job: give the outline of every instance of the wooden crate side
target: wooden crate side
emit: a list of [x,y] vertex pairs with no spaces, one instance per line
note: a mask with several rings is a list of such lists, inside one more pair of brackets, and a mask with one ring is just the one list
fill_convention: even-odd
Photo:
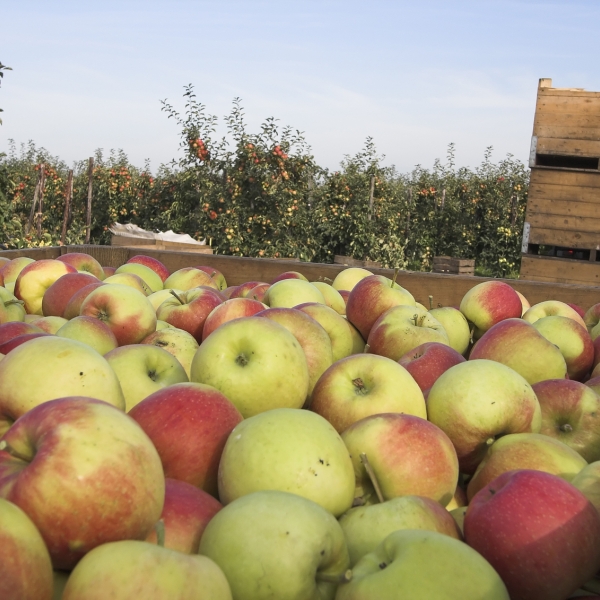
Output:
[[42,248],[28,248],[8,250],[0,250],[0,256],[12,259],[24,256],[34,258],[35,260],[50,259],[57,259],[61,254],[61,247],[44,247]]
[[527,220],[530,224],[532,231],[536,228],[551,229],[568,232],[579,232],[583,234],[591,234],[596,236],[596,239],[600,240],[600,219],[594,218],[590,216],[584,216],[574,215],[570,216],[551,214],[544,212],[539,212],[532,210],[528,211],[527,216]]
[[544,112],[549,113],[564,113],[600,116],[600,93],[590,92],[584,92],[577,95],[539,94],[536,106],[536,114]]
[[528,201],[549,200],[554,200],[558,201],[596,204],[600,203],[600,187],[581,187],[566,185],[556,185],[548,184],[542,185],[538,184],[530,185],[528,196]]
[[588,171],[584,172],[580,171],[570,171],[562,169],[556,169],[540,167],[535,167],[531,169],[531,175],[530,186],[561,185],[573,187],[589,187],[597,189],[600,188],[600,173]]
[[[520,277],[530,279],[536,277],[542,278],[547,281],[554,281],[558,283],[567,283],[585,285],[600,286],[600,262],[581,261],[551,257],[523,255],[522,260]],[[600,301],[600,287],[598,289],[598,301]]]
[[[589,125],[578,126],[569,124],[568,116],[565,115],[563,119],[557,121],[560,125],[553,124],[541,125],[538,119],[533,135],[539,136],[537,140],[547,138],[570,139],[594,141],[600,141],[600,126],[596,127]],[[600,115],[598,119],[600,125]],[[588,121],[592,120],[588,117]]]
[[537,227],[531,227],[529,237],[529,244],[536,244],[556,246],[578,249],[587,249],[596,248],[600,242],[600,233],[595,233],[576,231],[567,231],[560,229],[548,229]]
[[553,155],[560,156],[574,156],[594,158],[600,157],[600,141],[576,139],[542,138],[538,136],[537,147],[537,154]]
[[576,216],[593,219],[600,219],[600,196],[597,202],[582,202],[574,200],[559,200],[542,197],[536,197],[528,202],[526,220],[529,222],[530,215],[541,214],[574,217]]
[[111,246],[123,247],[138,246],[156,246],[156,240],[152,238],[143,238],[115,235],[111,236]]

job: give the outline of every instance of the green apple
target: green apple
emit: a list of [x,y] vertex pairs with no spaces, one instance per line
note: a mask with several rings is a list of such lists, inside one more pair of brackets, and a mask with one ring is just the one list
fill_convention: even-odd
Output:
[[314,302],[325,305],[326,301],[321,291],[310,282],[300,279],[284,279],[276,282],[271,285],[266,292],[263,301],[266,305],[274,308],[283,307],[291,308],[303,303],[310,302]]
[[68,396],[86,396],[105,401],[123,410],[125,406],[125,399],[117,376],[104,357],[84,343],[56,336],[46,336],[30,340],[11,351],[0,363],[0,433],[6,431],[16,420],[34,407],[47,401]]
[[56,332],[56,336],[60,337],[72,339],[86,344],[98,352],[99,354],[104,355],[118,347],[118,343],[114,334],[108,325],[99,319],[88,316],[79,316],[65,322]]
[[547,300],[535,304],[522,314],[522,318],[526,321],[532,324],[536,322],[539,319],[549,316],[562,316],[570,318],[587,328],[586,322],[579,314],[579,313],[566,303],[556,300]]
[[117,268],[115,274],[124,273],[132,273],[139,276],[148,286],[153,294],[154,293],[163,289],[163,282],[160,276],[153,270],[149,267],[145,265],[137,263],[126,263]]
[[224,572],[236,600],[333,600],[337,585],[334,580],[347,578],[349,559],[343,532],[335,518],[318,504],[294,494],[282,491],[266,490],[239,498],[219,511],[208,524],[200,542],[199,553],[214,560]]
[[324,297],[327,305],[341,315],[345,315],[346,309],[346,304],[340,293],[331,284],[321,281],[313,281],[312,284],[320,290]]
[[427,400],[428,419],[448,435],[456,448],[461,473],[472,474],[483,459],[489,446],[497,438],[509,433],[539,432],[541,427],[541,408],[531,385],[513,369],[493,360],[471,360],[455,365],[443,373],[431,387]]
[[156,311],[162,303],[166,300],[173,298],[173,294],[170,292],[172,291],[179,295],[183,294],[183,290],[175,289],[176,290],[166,289],[161,289],[161,290],[154,292],[148,296],[148,299]]
[[372,552],[364,556],[353,569],[351,581],[340,585],[334,600],[510,600],[505,586],[500,577],[490,564],[477,552],[463,542],[438,532],[423,530],[400,530],[392,533]]
[[408,495],[394,498],[382,503],[366,506],[353,507],[339,518],[339,522],[343,530],[347,543],[352,567],[366,554],[375,550],[380,543],[392,532],[401,529],[416,529],[436,531],[448,535],[462,541],[462,535],[458,526],[451,514],[437,502],[429,498],[412,495]]
[[595,461],[586,466],[571,480],[571,484],[573,485],[581,491],[595,507],[600,514],[600,461]]
[[125,400],[127,412],[149,395],[172,384],[187,382],[188,378],[184,368],[176,357],[160,347],[150,344],[130,344],[114,349],[106,354],[105,358],[116,374],[121,384]]
[[52,600],[53,574],[50,556],[45,543],[40,533],[34,524],[24,511],[16,505],[0,497],[0,555],[2,563],[2,575],[0,579],[0,598],[7,600]]
[[168,327],[156,331],[142,340],[141,344],[150,344],[156,346],[165,350],[175,357],[183,367],[189,380],[191,369],[191,364],[199,345],[195,338],[188,332],[167,324]]
[[103,283],[110,284],[115,284],[128,286],[140,292],[147,297],[153,293],[151,289],[142,278],[134,273],[129,272],[129,273],[124,272],[116,273],[105,278]]
[[448,336],[450,346],[460,354],[464,355],[469,347],[471,335],[469,325],[465,316],[457,309],[453,307],[439,307],[430,310],[429,312],[444,328]]
[[309,386],[309,376],[307,360],[297,339],[283,326],[268,319],[253,317],[242,317],[223,324],[201,343],[191,364],[191,381],[211,385],[220,391],[235,405],[245,418],[277,407],[301,408],[305,402]]
[[68,322],[65,318],[57,316],[48,316],[46,317],[39,317],[38,319],[31,321],[31,324],[39,328],[43,331],[50,334],[55,334],[62,326]]
[[261,490],[280,490],[295,493],[317,503],[337,517],[350,508],[354,497],[354,470],[348,451],[339,434],[323,417],[305,410],[280,408],[270,410],[246,419],[237,425],[230,434],[224,447],[219,466],[219,498],[225,505],[244,495]]
[[0,313],[5,316],[0,317],[0,323],[16,321],[23,321],[26,314],[23,301],[18,299],[8,290],[4,287],[0,286]]
[[373,273],[363,268],[355,267],[351,267],[344,269],[338,273],[331,284],[333,288],[339,291],[342,290],[351,291],[360,280],[366,277],[373,275]]
[[77,565],[69,577],[63,593],[62,600],[105,600],[109,598],[116,600],[131,600],[135,598],[147,600],[167,599],[172,600],[232,600],[230,587],[221,569],[211,560],[205,556],[189,555],[142,541],[132,540],[124,540],[104,544],[90,551]]

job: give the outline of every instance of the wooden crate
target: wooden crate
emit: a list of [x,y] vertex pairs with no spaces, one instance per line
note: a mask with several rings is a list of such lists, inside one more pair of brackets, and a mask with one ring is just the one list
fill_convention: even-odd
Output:
[[349,256],[335,255],[334,258],[334,264],[343,265],[347,267],[357,267],[369,269],[372,268],[381,268],[381,263],[376,261],[368,260],[363,260],[355,259]]
[[523,238],[521,277],[532,280],[595,284],[600,280],[600,209],[600,92],[590,92],[577,88],[568,89],[553,88],[551,79],[540,79],[538,90],[530,157],[531,177]]
[[438,256],[433,258],[433,272],[436,273],[459,274],[473,276],[475,271],[475,260],[469,259],[463,259],[446,256]]
[[162,240],[158,240],[151,238],[142,238],[116,235],[111,236],[111,245],[121,247],[134,247],[138,249],[173,250],[179,250],[189,252],[208,254],[212,254],[213,250],[210,246]]
[[[284,262],[274,259],[259,259],[207,254],[200,256],[196,253],[166,250],[146,249],[142,252],[163,262],[171,272],[184,267],[203,265],[214,267],[223,273],[229,285],[238,285],[247,281],[263,281],[269,283],[278,275],[291,267]],[[475,285],[491,278],[472,276],[400,271],[395,280],[412,293],[416,300],[425,306],[429,306],[429,295],[433,296],[433,306],[458,306],[465,293]],[[600,287],[596,286],[522,280],[503,280],[526,297],[532,305],[545,300],[558,300],[577,304],[585,310],[600,301]],[[34,259],[53,259],[67,253],[82,252],[92,255],[104,266],[118,267],[134,255],[142,253],[137,248],[106,246],[83,245],[0,251],[0,255],[13,259],[19,256],[28,256]],[[338,264],[303,263],[294,263],[294,269],[302,273],[311,281],[333,280],[337,274],[348,267]],[[374,268],[370,270],[375,274],[393,278],[395,272],[391,269]]]

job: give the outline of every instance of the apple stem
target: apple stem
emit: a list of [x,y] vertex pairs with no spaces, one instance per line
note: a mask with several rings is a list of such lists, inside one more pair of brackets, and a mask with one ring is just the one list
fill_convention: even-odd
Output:
[[413,320],[416,327],[417,326],[419,325],[418,322],[418,314],[414,314],[413,316]]
[[495,442],[495,438],[493,437],[491,437],[486,440],[486,446],[490,446]]
[[156,522],[154,527],[157,538],[157,545],[164,548],[165,542],[165,529],[164,520],[161,518]]
[[327,277],[325,277],[323,276],[322,278],[324,282],[331,283],[329,284],[333,283],[333,280]]
[[339,574],[330,574],[319,572],[315,573],[315,579],[317,582],[332,583],[337,584],[350,582],[352,578],[352,571],[349,569],[343,573]]
[[393,288],[396,283],[396,280],[399,272],[399,268],[397,266],[394,270],[394,274],[390,287]]
[[364,353],[368,353],[370,349],[370,345],[369,344],[365,344],[364,351]]
[[181,305],[183,305],[185,304],[179,295],[173,290],[169,290],[170,294],[172,295],[179,301]]
[[22,460],[26,462],[30,462],[31,457],[22,454],[13,448],[3,439],[0,443],[0,451],[5,451],[13,457]]
[[566,423],[559,427],[560,431],[564,433],[569,433],[573,431],[573,427],[570,424]]
[[374,471],[365,452],[360,454],[360,459],[375,490],[378,499],[380,503],[384,503],[385,499],[384,498],[376,476]]
[[433,308],[433,295],[430,295],[428,296],[429,300],[429,309],[432,310]]

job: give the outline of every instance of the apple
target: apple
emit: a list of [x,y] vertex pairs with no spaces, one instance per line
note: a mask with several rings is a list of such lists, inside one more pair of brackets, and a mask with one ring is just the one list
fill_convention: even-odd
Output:
[[397,361],[408,352],[427,342],[437,342],[449,346],[449,339],[442,325],[427,311],[414,306],[399,305],[391,308],[384,312],[373,325],[367,339],[368,352],[384,356]]
[[583,320],[586,327],[590,333],[593,340],[597,339],[600,333],[600,327],[598,326],[600,322],[600,302],[591,306],[584,314]]
[[47,335],[42,337],[30,340],[16,348],[0,362],[0,434],[9,429],[17,419],[38,405],[54,399],[69,396],[84,395],[102,400],[122,410],[126,407],[124,398],[118,378],[104,357],[85,344],[56,336]]
[[320,323],[304,312],[293,308],[270,308],[256,314],[255,316],[267,318],[276,322],[283,326],[295,337],[302,348],[307,362],[309,377],[309,383],[305,405],[310,402],[315,385],[326,369],[332,365],[333,361],[332,343],[328,333]]
[[474,326],[474,336],[476,340],[494,325],[505,319],[512,318],[520,318],[522,313],[522,305],[520,297],[514,289],[506,283],[496,280],[488,280],[474,286],[463,296],[460,305],[460,310],[464,315]]
[[307,361],[302,348],[295,337],[283,326],[268,319],[253,317],[242,317],[223,324],[202,342],[192,362],[190,380],[215,387],[231,400],[245,418],[270,409],[284,407],[301,408],[306,400],[309,384],[309,377]]
[[108,266],[103,266],[104,278],[114,275],[116,271],[116,267]]
[[50,334],[54,334],[68,321],[62,317],[58,316],[47,316],[45,317],[39,317],[31,322],[30,324],[40,328],[43,331]]
[[231,291],[229,298],[246,297],[251,290],[257,286],[265,284],[269,286],[271,285],[265,282],[257,281],[248,281],[234,287]]
[[142,541],[134,540],[124,540],[104,544],[95,548],[86,555],[75,568],[69,577],[61,600],[104,600],[108,598],[115,600],[129,600],[133,598],[183,600],[232,600],[230,587],[221,569],[211,560],[203,556],[190,555]]
[[15,283],[16,280],[21,270],[29,264],[35,262],[35,259],[23,256],[11,260],[7,263],[2,264],[0,267],[0,274],[3,276],[4,286],[11,283]]
[[358,330],[366,340],[375,323],[385,311],[395,306],[404,305],[414,307],[415,301],[412,294],[388,278],[376,275],[371,275],[358,281],[351,291],[346,306],[346,315],[348,319]]
[[345,318],[340,315],[334,310],[324,304],[316,303],[303,303],[296,306],[295,308],[307,314],[318,322],[325,330],[330,337],[332,350],[333,363],[352,354],[354,349],[354,338],[349,324]]
[[391,359],[371,354],[358,354],[340,360],[332,364],[322,375],[316,384],[311,398],[310,409],[328,420],[340,434],[357,421],[372,415],[382,413],[404,413],[427,418],[425,403],[422,391],[406,369]]
[[272,284],[282,280],[289,279],[296,279],[305,281],[309,281],[303,274],[297,271],[285,271],[273,278],[271,282]]
[[540,404],[542,416],[542,424],[540,433],[556,438],[577,452],[588,462],[600,460],[600,398],[594,390],[580,382],[562,379],[539,382],[532,387]]
[[159,274],[149,267],[145,265],[137,263],[125,263],[116,269],[115,275],[122,273],[132,273],[139,276],[147,285],[150,289],[152,294],[163,289],[163,281]]
[[586,327],[586,324],[577,312],[567,304],[563,302],[555,300],[548,300],[536,304],[532,306],[521,317],[526,321],[533,324],[539,319],[550,316],[563,316],[571,318]]
[[[208,523],[212,518],[222,507],[221,503],[208,493],[186,482],[165,478],[165,499],[161,517],[164,524],[164,547],[187,554],[197,554],[201,537]],[[146,538],[147,542],[158,543],[157,529],[152,529]]]
[[207,316],[202,331],[202,340],[206,339],[215,329],[224,323],[236,318],[252,316],[268,308],[261,302],[248,298],[236,298],[230,299],[216,306]]
[[58,278],[67,273],[76,273],[76,268],[55,259],[43,259],[31,263],[25,266],[20,272],[15,282],[14,294],[19,300],[23,300],[26,312],[30,314],[36,314],[42,316],[42,298],[46,291]]
[[566,362],[569,378],[580,381],[591,371],[594,359],[594,348],[592,340],[586,328],[572,319],[562,316],[549,316],[538,319],[533,323],[533,327],[560,350]]
[[382,503],[366,506],[359,506],[350,509],[339,518],[339,522],[343,530],[348,547],[351,567],[355,565],[363,556],[375,550],[380,543],[393,531],[404,529],[427,530],[439,532],[462,541],[462,535],[458,526],[448,511],[437,502],[429,498],[412,495],[407,495],[393,498]]
[[75,252],[73,253],[68,253],[60,256],[56,259],[72,266],[79,272],[84,273],[88,273],[100,280],[103,280],[105,276],[102,266],[94,257],[86,253],[79,253]]
[[214,281],[210,275],[204,271],[194,267],[184,267],[174,272],[165,280],[163,285],[165,289],[180,289],[184,291],[190,290],[197,287],[202,286],[210,287],[217,290],[219,289],[218,283]]
[[445,507],[451,500],[455,492],[459,475],[457,454],[450,439],[439,427],[420,417],[398,413],[383,413],[370,416],[356,422],[342,433],[342,438],[351,455],[356,481],[355,496],[368,505],[404,495],[416,495],[431,498]]
[[437,342],[425,342],[403,355],[397,362],[406,369],[416,382],[423,393],[427,392],[439,377],[443,373],[451,367],[466,360],[458,351],[447,345]]
[[594,506],[600,515],[600,461],[594,461],[583,468],[571,481],[572,485],[579,489]]
[[149,395],[172,384],[187,382],[188,378],[183,367],[175,357],[165,350],[157,346],[145,344],[130,344],[113,349],[106,354],[105,358],[116,374],[120,382],[124,394],[127,412]]
[[346,312],[346,304],[342,296],[339,291],[332,287],[332,285],[328,283],[320,281],[313,281],[312,284],[320,290],[324,297],[326,305],[333,309],[340,315],[345,316]]
[[73,294],[66,304],[62,316],[68,320],[80,315],[81,306],[83,302],[92,291],[101,286],[106,285],[102,282],[98,281],[84,286]]
[[430,600],[511,600],[502,579],[484,557],[461,541],[436,531],[406,529],[391,532],[375,550],[362,557],[352,570],[352,577],[350,581],[339,586],[335,600],[395,600],[399,599]]
[[567,365],[563,355],[559,348],[544,336],[531,324],[521,319],[512,318],[504,320],[491,327],[476,343],[470,354],[470,361],[482,359],[491,360],[504,364],[520,374],[531,385],[547,379],[553,379],[564,378],[567,374]]
[[241,297],[252,299],[263,303],[266,293],[270,286],[270,284],[263,283],[256,286],[251,289],[246,295]]
[[50,557],[43,538],[27,514],[16,505],[0,497],[0,532],[2,559],[2,576],[0,580],[0,597],[6,600],[52,600],[53,582],[53,571]]
[[523,469],[502,474],[478,492],[470,503],[465,516],[464,527],[465,541],[491,563],[507,586],[511,600],[563,600],[593,576],[600,566],[600,516],[583,494],[572,485],[557,476],[540,471]]
[[219,291],[224,291],[227,287],[227,283],[225,278],[222,272],[215,268],[210,266],[205,266],[201,265],[195,267],[207,273],[213,279],[216,284]]
[[159,260],[155,258],[145,255],[135,255],[127,260],[127,264],[141,264],[150,268],[159,275],[163,283],[169,277],[170,273],[169,269]]
[[217,496],[217,480],[219,461],[227,439],[233,428],[241,422],[243,417],[235,407],[222,393],[208,385],[193,383],[181,383],[169,386],[152,394],[143,400],[130,411],[129,415],[136,420],[152,441],[159,454],[166,477],[186,482],[199,488],[214,496]]
[[191,369],[191,364],[199,344],[191,334],[181,329],[169,326],[159,330],[157,322],[157,331],[144,338],[140,343],[153,345],[165,350],[174,356],[180,363],[183,367],[189,380]]
[[569,306],[575,310],[578,313],[580,317],[584,318],[585,317],[585,313],[586,311],[580,306],[576,304],[572,303],[567,303],[568,305]]
[[159,456],[148,437],[134,421],[120,410],[103,401],[82,397],[64,397],[35,406],[25,414],[0,439],[0,496],[18,505],[32,520],[46,542],[54,568],[70,570],[90,549],[109,541],[144,538],[161,514],[164,498],[165,483]]
[[63,316],[66,307],[69,301],[78,290],[88,285],[100,281],[95,277],[87,273],[80,272],[64,274],[54,282],[45,292],[42,299],[42,313],[46,316]]
[[114,272],[116,273],[105,278],[103,283],[122,285],[130,287],[140,292],[146,297],[150,295],[153,291],[140,276],[134,273]]
[[599,395],[600,395],[600,376],[596,375],[592,377],[585,382],[585,385],[593,390]]
[[29,340],[48,336],[53,335],[45,332],[39,333],[28,333],[21,335],[17,336],[6,342],[0,344],[0,351],[3,355],[7,355],[13,350]]
[[178,295],[182,295],[183,290],[162,289],[149,295],[148,298],[155,310],[156,311],[162,303],[166,300],[174,298],[172,292],[174,292]]
[[531,306],[531,304],[523,294],[516,290],[515,290],[517,293],[521,301],[522,306],[522,310],[521,317]]
[[297,495],[275,490],[266,490],[244,496],[227,505],[211,519],[201,539],[199,553],[212,559],[220,566],[231,586],[233,599],[276,599],[333,599],[337,585],[334,581],[347,575],[349,564],[348,552],[341,527],[334,517],[317,504]]
[[99,354],[104,355],[118,346],[117,340],[113,332],[108,325],[99,319],[88,316],[79,316],[67,321],[57,330],[55,335],[59,337],[71,339],[85,344],[96,350]]
[[351,267],[344,269],[337,274],[331,284],[333,288],[339,291],[346,291],[350,292],[358,282],[366,277],[373,275],[373,273],[369,270],[357,267]]
[[16,321],[0,324],[0,345],[20,335],[31,333],[44,333],[40,328],[31,324],[20,321]]
[[293,278],[294,279],[284,279],[277,281],[270,286],[266,292],[263,299],[264,303],[270,307],[277,308],[291,308],[303,303],[314,302],[325,305],[326,303],[322,293],[316,287],[306,280]]
[[519,433],[505,435],[491,445],[467,486],[467,494],[469,501],[474,497],[476,493],[501,474],[516,469],[533,469],[557,475],[569,481],[587,465],[587,461],[574,450],[562,442],[552,437],[538,433]]
[[155,331],[157,316],[151,304],[143,293],[127,285],[115,284],[107,284],[96,288],[89,293],[81,305],[80,316],[89,316],[97,318],[106,323],[113,332],[120,346],[131,344],[137,344],[151,333]]
[[465,355],[469,347],[471,340],[471,334],[468,322],[466,318],[457,308],[448,306],[431,309],[429,313],[442,325],[448,336],[449,345],[461,355]]
[[354,473],[351,459],[339,434],[324,418],[310,411],[287,408],[276,408],[247,418],[238,424],[229,435],[220,460],[218,483],[220,500],[225,506],[244,495],[263,490],[279,490],[293,493],[316,502],[337,518],[350,508],[354,497]]
[[204,325],[210,313],[224,301],[218,291],[210,287],[202,286],[179,293],[172,291],[170,299],[166,299],[156,310],[157,318],[189,333],[200,343],[202,339]]
[[18,299],[9,291],[5,288],[0,286],[0,324],[15,321],[23,321],[26,314],[23,301]]
[[440,428],[451,438],[457,452],[461,473],[473,474],[486,453],[488,447],[495,439],[510,433],[539,432],[541,425],[541,409],[531,385],[514,370],[496,361],[481,359],[466,361],[450,368],[437,379],[429,392],[427,402],[428,419]]

